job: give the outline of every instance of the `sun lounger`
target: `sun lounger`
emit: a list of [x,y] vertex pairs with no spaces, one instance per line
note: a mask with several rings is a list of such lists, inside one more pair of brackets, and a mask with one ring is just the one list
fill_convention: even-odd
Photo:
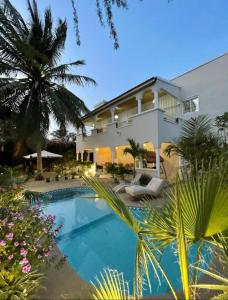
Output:
[[156,197],[158,197],[165,183],[166,182],[162,179],[158,178],[152,178],[148,185],[144,187],[139,185],[135,185],[127,186],[125,189],[126,193],[130,195],[135,198],[137,197],[141,197],[145,195],[150,195]]
[[138,184],[142,174],[141,173],[137,173],[136,175],[131,182],[132,183],[121,183],[114,187],[113,190],[114,192],[118,192],[119,193],[124,192],[126,187],[133,185]]

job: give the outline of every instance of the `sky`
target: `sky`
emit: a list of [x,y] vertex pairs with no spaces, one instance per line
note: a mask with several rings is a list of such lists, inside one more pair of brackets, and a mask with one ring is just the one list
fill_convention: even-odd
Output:
[[[114,19],[119,38],[120,48],[114,51],[113,42],[109,35],[109,30],[100,26],[96,13],[96,0],[77,0],[81,41],[81,47],[76,45],[72,12],[70,0],[37,0],[40,12],[44,11],[45,7],[50,6],[55,20],[59,18],[66,18],[68,23],[68,34],[65,51],[61,62],[68,62],[83,58],[87,64],[77,69],[75,73],[92,77],[96,80],[97,86],[86,87],[70,86],[69,88],[82,99],[91,110],[96,103],[105,100],[110,100],[138,84],[153,76],[159,76],[170,79],[198,65],[206,62],[228,51],[228,0],[129,0],[129,10],[114,9]],[[25,17],[27,13],[27,0],[10,0]]]

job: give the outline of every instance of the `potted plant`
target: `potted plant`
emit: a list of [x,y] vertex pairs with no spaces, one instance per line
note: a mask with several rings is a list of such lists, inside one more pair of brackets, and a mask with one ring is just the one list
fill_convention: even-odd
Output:
[[61,168],[58,166],[57,165],[54,169],[55,173],[56,173],[55,180],[58,181],[59,181],[59,179],[61,172]]
[[72,179],[75,179],[75,177],[77,173],[74,171],[71,172]]
[[35,177],[35,180],[38,181],[42,181],[44,178],[42,174],[41,173],[37,173]]

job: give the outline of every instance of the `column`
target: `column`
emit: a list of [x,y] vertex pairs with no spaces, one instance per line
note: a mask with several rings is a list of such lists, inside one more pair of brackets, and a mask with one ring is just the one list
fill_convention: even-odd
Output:
[[141,95],[136,97],[137,103],[137,114],[140,114],[142,110],[141,109],[142,96]]
[[93,151],[93,158],[95,165],[97,161],[97,151],[98,151],[96,147]]
[[156,167],[158,178],[160,178],[160,148],[156,148],[158,149],[155,149],[156,155]]
[[85,150],[81,151],[81,160],[83,163],[84,159],[84,151]]
[[115,161],[115,148],[111,148],[111,160],[113,164]]
[[76,159],[78,162],[79,158],[79,152],[76,152]]
[[110,109],[111,115],[111,123],[114,123],[115,121],[115,108],[114,107]]
[[88,155],[87,156],[87,161],[90,161],[90,151],[87,151]]
[[95,115],[93,119],[94,121],[94,129],[98,128],[97,127],[97,115]]
[[153,89],[152,92],[153,90],[154,98],[154,109],[158,109],[159,107],[159,98],[158,91],[159,93],[158,89]]

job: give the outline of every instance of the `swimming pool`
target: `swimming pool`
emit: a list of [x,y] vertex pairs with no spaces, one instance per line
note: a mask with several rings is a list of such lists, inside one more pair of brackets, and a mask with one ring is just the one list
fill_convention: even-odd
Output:
[[[59,190],[47,193],[50,199],[43,207],[45,213],[55,215],[57,225],[63,225],[56,240],[59,247],[63,254],[68,257],[68,261],[72,268],[86,281],[94,281],[95,275],[99,275],[104,268],[109,267],[123,273],[125,278],[129,283],[130,289],[132,290],[134,267],[134,263],[136,240],[134,235],[128,226],[113,213],[103,200],[95,197],[95,193],[90,188],[76,188],[70,189]],[[174,246],[171,246],[166,248],[161,258],[160,262],[171,279],[174,287],[177,291],[180,287],[179,274],[179,267]],[[159,295],[169,293],[169,289],[167,284],[163,279],[160,286],[151,270],[152,290],[152,295]],[[131,208],[133,214],[139,216],[143,209]],[[196,253],[196,247],[192,248],[190,261],[193,261]],[[206,261],[210,260],[210,252],[206,256]],[[144,294],[150,294],[148,290],[145,290]]]

